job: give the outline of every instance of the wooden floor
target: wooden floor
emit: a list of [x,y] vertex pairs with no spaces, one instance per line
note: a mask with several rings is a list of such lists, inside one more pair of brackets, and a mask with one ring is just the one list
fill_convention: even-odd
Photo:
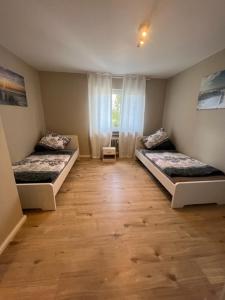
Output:
[[216,300],[225,282],[225,207],[213,205],[189,207],[179,210],[171,210],[170,205],[170,197],[139,163],[134,161],[119,161],[114,164],[104,164],[99,161],[82,160],[76,163],[57,197],[57,212],[27,212],[28,220],[16,237],[0,258],[0,300],[33,300],[122,299],[134,300],[139,299],[159,300],[163,299],[180,300]]

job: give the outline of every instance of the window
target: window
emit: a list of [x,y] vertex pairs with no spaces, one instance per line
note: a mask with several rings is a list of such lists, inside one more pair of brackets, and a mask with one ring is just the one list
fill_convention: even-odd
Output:
[[121,115],[121,108],[122,90],[120,89],[113,89],[112,92],[112,128],[114,132],[118,132],[120,127]]

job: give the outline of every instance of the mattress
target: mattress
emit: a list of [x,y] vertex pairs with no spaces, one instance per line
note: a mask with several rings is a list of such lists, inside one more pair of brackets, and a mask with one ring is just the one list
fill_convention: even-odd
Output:
[[59,175],[63,170],[70,160],[74,153],[74,150],[61,150],[59,151],[53,151],[35,152],[28,156],[24,159],[18,162],[14,163],[12,167],[14,172],[16,183],[51,183],[55,181]]
[[201,162],[195,159],[178,152],[174,151],[167,151],[163,150],[159,151],[153,151],[144,149],[139,151],[164,173],[170,177],[196,177],[211,176],[215,176],[224,175],[223,172],[211,166]]

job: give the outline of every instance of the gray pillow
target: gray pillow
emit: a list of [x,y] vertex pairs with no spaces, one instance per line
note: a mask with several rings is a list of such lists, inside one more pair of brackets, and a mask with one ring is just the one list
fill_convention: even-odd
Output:
[[166,132],[165,132],[163,128],[161,128],[153,134],[148,136],[144,138],[143,141],[144,144],[147,149],[152,149],[159,145],[167,140],[168,140],[168,136]]
[[72,139],[66,136],[60,135],[53,133],[48,133],[47,135],[43,136],[37,145],[38,146],[40,146],[44,148],[52,150],[56,150],[65,149],[66,146],[71,140]]

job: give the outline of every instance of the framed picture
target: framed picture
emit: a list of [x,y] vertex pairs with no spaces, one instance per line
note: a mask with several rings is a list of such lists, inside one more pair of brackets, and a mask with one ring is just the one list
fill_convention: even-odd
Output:
[[2,67],[0,67],[0,104],[6,105],[27,106],[27,101],[25,87],[24,77],[14,72],[9,70]]
[[216,109],[225,108],[225,70],[223,70],[204,77],[203,78],[201,82],[200,92],[198,98],[198,104],[197,109],[201,110],[204,109]]

